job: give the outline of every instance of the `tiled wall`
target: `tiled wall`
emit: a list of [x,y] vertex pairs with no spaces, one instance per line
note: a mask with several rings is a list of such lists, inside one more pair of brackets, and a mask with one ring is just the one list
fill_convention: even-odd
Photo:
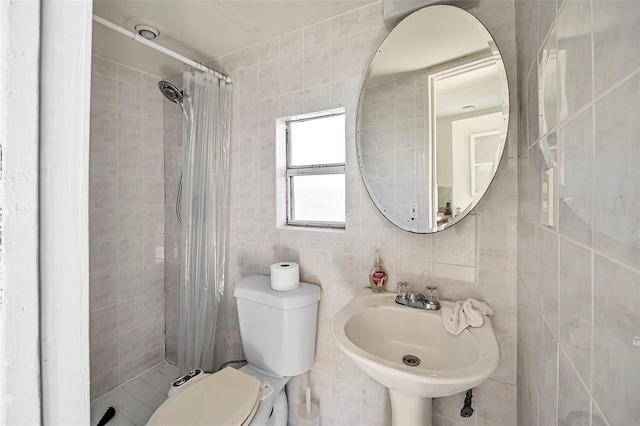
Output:
[[[516,8],[520,105],[519,167],[518,352],[518,425],[606,424],[625,425],[640,424],[638,393],[640,389],[640,349],[633,344],[640,322],[640,151],[640,1],[592,1],[551,0],[547,1],[518,1]],[[556,176],[556,224],[552,227],[542,226],[540,219],[542,174],[547,166],[539,148],[545,141],[550,145]]]
[[[409,203],[424,199],[426,192],[424,181],[424,168],[419,160],[425,155],[422,143],[426,139],[424,121],[416,118],[424,115],[423,73],[416,74],[366,88],[362,110],[363,121],[360,129],[363,142],[361,146],[363,161],[366,167],[368,183],[379,197],[379,201],[391,216],[398,218],[398,222],[410,226],[412,222]],[[426,221],[426,206],[421,202],[418,207],[418,221],[422,223]]]
[[157,88],[158,78],[94,56],[92,66],[90,167],[90,317],[91,398],[97,397],[164,358],[164,172],[162,96]]
[[[166,248],[165,271],[165,317],[166,339],[166,359],[178,363],[178,285],[180,250],[180,225],[176,213],[176,202],[183,161],[183,113],[179,105],[164,99],[164,143],[165,165],[165,240]],[[167,80],[177,87],[182,88],[182,75],[181,73]]]
[[[282,36],[222,58],[221,66],[234,80],[232,131],[230,268],[233,283],[243,276],[255,273],[269,274],[270,264],[282,260],[299,261],[302,279],[322,286],[315,362],[310,375],[313,399],[320,404],[322,424],[390,424],[390,405],[386,390],[359,370],[332,341],[330,323],[333,314],[368,285],[367,275],[373,265],[375,250],[379,250],[393,288],[398,280],[406,280],[421,288],[428,283],[439,284],[445,297],[476,297],[487,300],[496,311],[493,321],[502,350],[501,364],[491,379],[476,389],[473,418],[460,418],[464,395],[437,399],[433,405],[437,424],[477,424],[503,425],[516,423],[516,379],[517,139],[515,28],[514,1],[481,1],[472,11],[492,32],[504,57],[511,86],[512,115],[507,149],[494,183],[473,214],[452,228],[434,235],[417,235],[396,229],[375,209],[364,188],[357,164],[355,144],[355,117],[361,83],[371,57],[387,32],[382,20],[382,3],[377,3]],[[345,233],[314,232],[299,230],[276,229],[275,150],[274,118],[338,107],[346,107],[347,137],[347,223]],[[230,288],[228,359],[237,359],[241,353],[235,305]],[[292,379],[289,386],[290,422],[295,425],[297,404],[303,401],[303,376]]]

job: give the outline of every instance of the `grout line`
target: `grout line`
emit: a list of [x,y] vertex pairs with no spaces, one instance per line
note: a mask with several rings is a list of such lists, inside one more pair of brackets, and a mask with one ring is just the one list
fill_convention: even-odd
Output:
[[[615,83],[611,85],[608,89],[603,91],[598,97],[595,97],[595,76],[592,76],[593,86],[593,105],[600,101],[608,95],[616,90],[621,86],[625,84],[640,74],[640,67],[627,75],[623,77]],[[591,58],[594,63],[594,69],[595,67],[595,58]],[[592,44],[592,49],[594,49],[593,42]],[[567,0],[565,1],[571,1]]]
[[[582,387],[586,394],[589,399],[591,399],[591,393],[588,388],[584,381],[584,380],[578,371],[570,357],[567,354],[562,346],[563,345],[558,344],[558,347],[564,357],[568,363],[570,368],[578,379],[579,383]],[[558,356],[558,369],[560,364],[560,359]]]

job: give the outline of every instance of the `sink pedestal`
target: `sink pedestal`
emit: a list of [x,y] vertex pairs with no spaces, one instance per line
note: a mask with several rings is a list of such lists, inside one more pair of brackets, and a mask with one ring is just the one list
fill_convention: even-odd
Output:
[[432,398],[419,397],[405,394],[395,390],[389,389],[391,404],[392,426],[432,426]]

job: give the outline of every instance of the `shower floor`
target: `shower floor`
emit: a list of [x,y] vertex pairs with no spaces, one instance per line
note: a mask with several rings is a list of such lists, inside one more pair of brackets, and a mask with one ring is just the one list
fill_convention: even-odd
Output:
[[167,398],[170,383],[178,377],[179,373],[178,367],[166,361],[164,361],[144,372],[95,400],[91,404],[91,425],[96,426],[109,406],[116,408],[116,415],[106,426],[144,426],[154,412]]

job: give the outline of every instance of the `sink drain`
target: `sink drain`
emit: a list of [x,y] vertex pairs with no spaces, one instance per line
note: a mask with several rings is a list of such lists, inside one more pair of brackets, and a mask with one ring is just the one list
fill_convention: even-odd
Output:
[[413,367],[420,365],[421,361],[420,360],[417,356],[411,355],[405,355],[402,360],[404,364]]

